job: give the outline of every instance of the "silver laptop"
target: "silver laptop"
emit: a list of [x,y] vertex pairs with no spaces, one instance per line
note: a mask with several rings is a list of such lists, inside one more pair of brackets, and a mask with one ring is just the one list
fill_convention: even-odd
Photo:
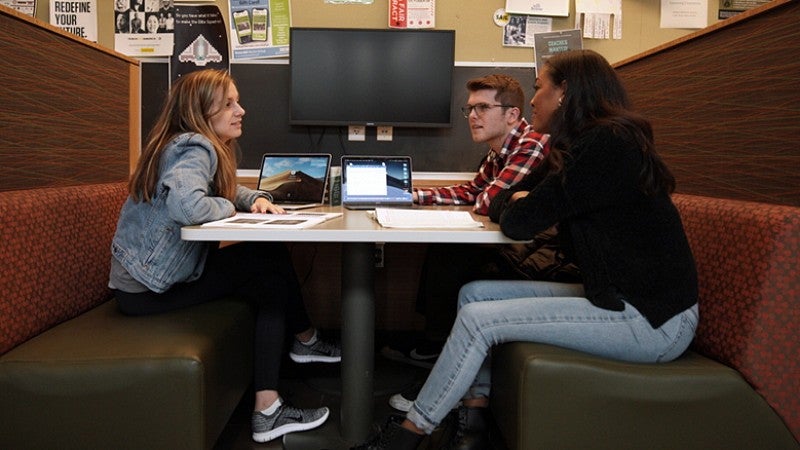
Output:
[[319,206],[323,204],[330,167],[331,155],[318,153],[267,153],[263,155],[257,189],[268,192],[272,195],[274,203],[288,210],[302,209]]
[[354,156],[346,155],[341,158],[342,176],[342,205],[349,209],[373,209],[377,207],[409,207],[413,206],[412,185],[412,165],[410,156]]

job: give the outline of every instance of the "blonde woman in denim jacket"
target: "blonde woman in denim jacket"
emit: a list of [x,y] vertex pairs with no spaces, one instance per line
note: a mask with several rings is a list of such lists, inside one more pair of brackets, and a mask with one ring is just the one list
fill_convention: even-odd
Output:
[[112,260],[109,286],[113,289],[122,312],[131,315],[155,314],[235,295],[248,300],[256,310],[256,327],[254,335],[254,386],[253,439],[264,443],[290,432],[312,429],[324,423],[329,414],[328,408],[298,409],[283,402],[277,390],[285,336],[291,332],[295,337],[290,355],[296,362],[340,362],[340,349],[321,340],[310,323],[288,251],[282,243],[241,243],[220,248],[216,243],[182,241],[180,228],[229,217],[238,211],[283,214],[283,209],[272,203],[268,195],[236,184],[235,139],[241,135],[244,110],[239,103],[239,93],[228,72],[203,69],[184,76],[175,82],[153,129],[129,184],[129,196],[122,209],[112,244]]

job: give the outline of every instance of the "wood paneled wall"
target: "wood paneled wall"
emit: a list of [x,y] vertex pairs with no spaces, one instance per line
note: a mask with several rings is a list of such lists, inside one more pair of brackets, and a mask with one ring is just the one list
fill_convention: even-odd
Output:
[[800,0],[777,0],[768,4],[617,64],[617,69],[627,86],[637,108],[652,120],[658,149],[676,175],[679,192],[725,198],[733,198],[779,204],[800,206],[800,26]]
[[139,62],[67,33],[57,28],[0,5],[0,124],[0,190],[9,190],[121,181],[127,180],[133,158],[139,152]]

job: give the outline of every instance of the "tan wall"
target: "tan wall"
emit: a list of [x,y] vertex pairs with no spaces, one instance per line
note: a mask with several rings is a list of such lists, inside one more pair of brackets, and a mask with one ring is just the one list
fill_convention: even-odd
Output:
[[[532,48],[508,48],[501,45],[502,29],[494,24],[492,19],[494,11],[505,6],[505,0],[438,0],[436,4],[436,23],[438,29],[456,29],[456,60],[460,62],[499,62],[532,63],[534,56]],[[623,5],[623,38],[619,40],[584,40],[585,47],[598,51],[613,63],[637,54],[656,46],[695,31],[688,29],[659,29],[661,0],[624,0]],[[292,25],[308,27],[341,27],[388,28],[388,0],[375,0],[372,5],[352,4],[330,4],[320,0],[291,0]],[[99,43],[109,48],[114,47],[113,22],[113,1],[98,0]],[[574,27],[574,1],[571,1],[570,17],[564,18],[554,18],[553,30],[570,29]],[[40,0],[36,17],[46,21],[49,17],[49,5],[47,1]],[[709,25],[717,22],[718,1],[710,0],[709,5]],[[217,5],[228,20],[228,0],[215,0]]]

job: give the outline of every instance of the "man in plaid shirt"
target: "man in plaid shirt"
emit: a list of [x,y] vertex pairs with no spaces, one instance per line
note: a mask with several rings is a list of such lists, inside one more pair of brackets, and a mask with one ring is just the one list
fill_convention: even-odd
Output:
[[548,136],[535,132],[522,115],[525,101],[524,92],[516,80],[506,75],[497,74],[469,80],[466,87],[470,93],[467,105],[462,108],[465,117],[469,122],[472,141],[489,144],[489,150],[474,179],[466,183],[447,187],[421,188],[414,188],[414,201],[422,205],[441,204],[467,205],[473,203],[475,213],[483,215],[487,214],[489,204],[496,193],[517,183],[545,158],[549,148],[546,144]]
[[[523,116],[525,94],[518,81],[506,75],[494,74],[468,81],[466,86],[469,92],[468,103],[461,109],[469,123],[473,141],[488,144],[489,150],[473,180],[463,184],[444,187],[414,188],[414,201],[422,205],[441,204],[467,205],[474,204],[474,213],[486,215],[492,198],[500,191],[518,183],[546,158],[549,151],[548,136],[535,132]],[[546,246],[554,253],[553,234],[539,241],[536,247],[521,248],[499,245],[453,244],[431,244],[428,248],[419,287],[416,310],[426,317],[425,339],[416,343],[397,343],[382,348],[382,354],[386,357],[424,367],[432,367],[454,321],[458,291],[465,283],[478,279],[508,279],[551,278],[555,273],[562,274],[561,266],[546,258],[540,258],[551,272],[539,274],[542,266],[531,269],[526,258]],[[416,395],[415,391],[393,395],[389,403],[398,409],[407,410]]]

